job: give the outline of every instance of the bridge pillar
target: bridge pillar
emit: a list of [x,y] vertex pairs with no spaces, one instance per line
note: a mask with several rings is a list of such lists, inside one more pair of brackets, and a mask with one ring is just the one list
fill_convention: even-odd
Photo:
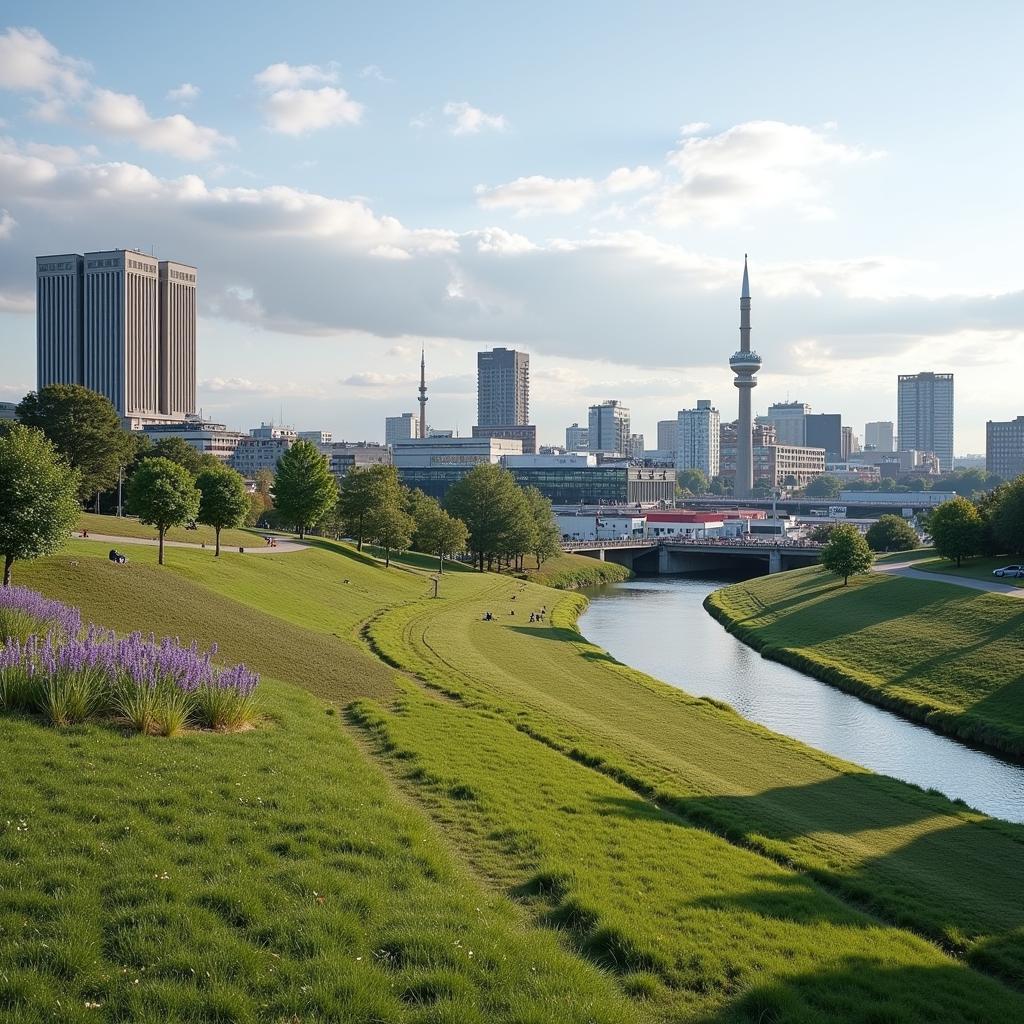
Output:
[[782,553],[778,550],[772,550],[769,554],[769,574],[775,574],[782,571]]
[[602,561],[606,560],[606,548],[599,548],[597,556],[598,560]]

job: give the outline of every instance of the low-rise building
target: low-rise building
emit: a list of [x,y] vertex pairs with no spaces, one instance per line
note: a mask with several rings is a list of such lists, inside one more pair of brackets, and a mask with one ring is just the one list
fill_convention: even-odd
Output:
[[556,513],[556,521],[563,539],[568,541],[615,540],[625,540],[645,537],[646,516],[612,511],[607,512],[574,510],[574,511]]
[[292,447],[297,438],[289,437],[254,437],[250,435],[241,437],[230,459],[230,466],[247,478],[252,478],[261,470],[276,472],[277,461]]
[[565,433],[566,442],[565,446],[568,451],[585,451],[589,450],[589,428],[575,423],[566,428]]
[[4,420],[11,421],[17,419],[16,411],[17,405],[16,403],[4,402],[0,402],[0,421]]
[[388,446],[369,442],[335,442],[321,446],[321,450],[328,459],[331,471],[340,484],[344,477],[354,468],[361,469],[376,465],[387,465],[392,463],[392,451]]
[[333,443],[333,433],[329,431],[317,430],[319,431],[298,431],[297,434],[298,439],[308,441],[319,446]]
[[475,438],[492,438],[516,440],[521,441],[523,453],[533,454],[537,452],[537,429],[535,425],[524,424],[522,425],[507,425],[473,426],[471,435]]
[[484,463],[499,463],[504,455],[522,455],[522,441],[498,438],[448,437],[419,439],[398,442],[392,446],[392,458],[403,484],[411,488],[417,488],[438,499],[442,499],[452,485],[460,480],[477,465]]
[[675,500],[675,472],[673,467],[640,467],[621,461],[602,461],[593,453],[569,453],[557,456],[514,456],[502,458],[502,462],[513,474],[520,486],[534,486],[555,505],[655,505]]
[[143,427],[141,431],[154,442],[167,437],[178,437],[185,441],[201,453],[213,455],[226,463],[230,463],[240,443],[248,438],[240,432],[228,430],[225,424],[205,420],[198,416],[186,416],[185,421],[151,424]]

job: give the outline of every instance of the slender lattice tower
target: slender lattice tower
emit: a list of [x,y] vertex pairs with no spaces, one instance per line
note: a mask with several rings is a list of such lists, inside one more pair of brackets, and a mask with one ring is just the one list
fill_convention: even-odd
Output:
[[425,350],[421,347],[421,369],[420,382],[418,390],[419,394],[419,437],[424,440],[427,436],[426,415],[427,389],[425,378]]
[[751,400],[751,391],[757,384],[755,376],[762,364],[761,357],[750,348],[750,314],[751,304],[746,254],[745,253],[740,303],[740,349],[729,358],[729,365],[735,375],[733,384],[739,391],[736,470],[734,496],[741,498],[750,497],[753,490],[753,458]]

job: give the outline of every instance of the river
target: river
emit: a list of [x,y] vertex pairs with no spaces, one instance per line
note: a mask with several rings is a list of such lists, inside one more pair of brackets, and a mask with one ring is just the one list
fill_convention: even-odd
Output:
[[638,579],[585,591],[591,603],[579,622],[582,633],[619,660],[693,694],[723,700],[748,719],[868,769],[944,793],[990,815],[1014,822],[1024,822],[1024,768],[965,746],[818,681],[794,669],[766,659],[731,635],[701,607],[707,594],[733,581],[703,577],[659,577]]

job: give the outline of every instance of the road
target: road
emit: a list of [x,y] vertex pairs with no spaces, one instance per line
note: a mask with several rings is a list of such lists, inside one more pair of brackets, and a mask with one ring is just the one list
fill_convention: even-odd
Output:
[[1024,598],[1024,589],[992,580],[988,581],[937,573],[923,571],[913,568],[914,561],[883,563],[874,565],[874,572],[933,582],[938,581],[986,592],[1003,594],[1011,597]]
[[[158,539],[140,538],[99,534],[90,532],[88,538],[82,538],[79,530],[72,535],[72,539],[101,542],[114,547],[126,545],[158,546]],[[245,547],[245,554],[273,554],[286,553],[304,550],[308,545],[294,541],[278,539],[276,547],[268,547],[260,537],[254,536],[253,545]],[[164,540],[165,547],[200,548],[204,545],[186,542]],[[237,547],[227,545],[222,542],[221,547],[222,552],[237,552]],[[209,550],[213,550],[213,543],[204,546]]]

